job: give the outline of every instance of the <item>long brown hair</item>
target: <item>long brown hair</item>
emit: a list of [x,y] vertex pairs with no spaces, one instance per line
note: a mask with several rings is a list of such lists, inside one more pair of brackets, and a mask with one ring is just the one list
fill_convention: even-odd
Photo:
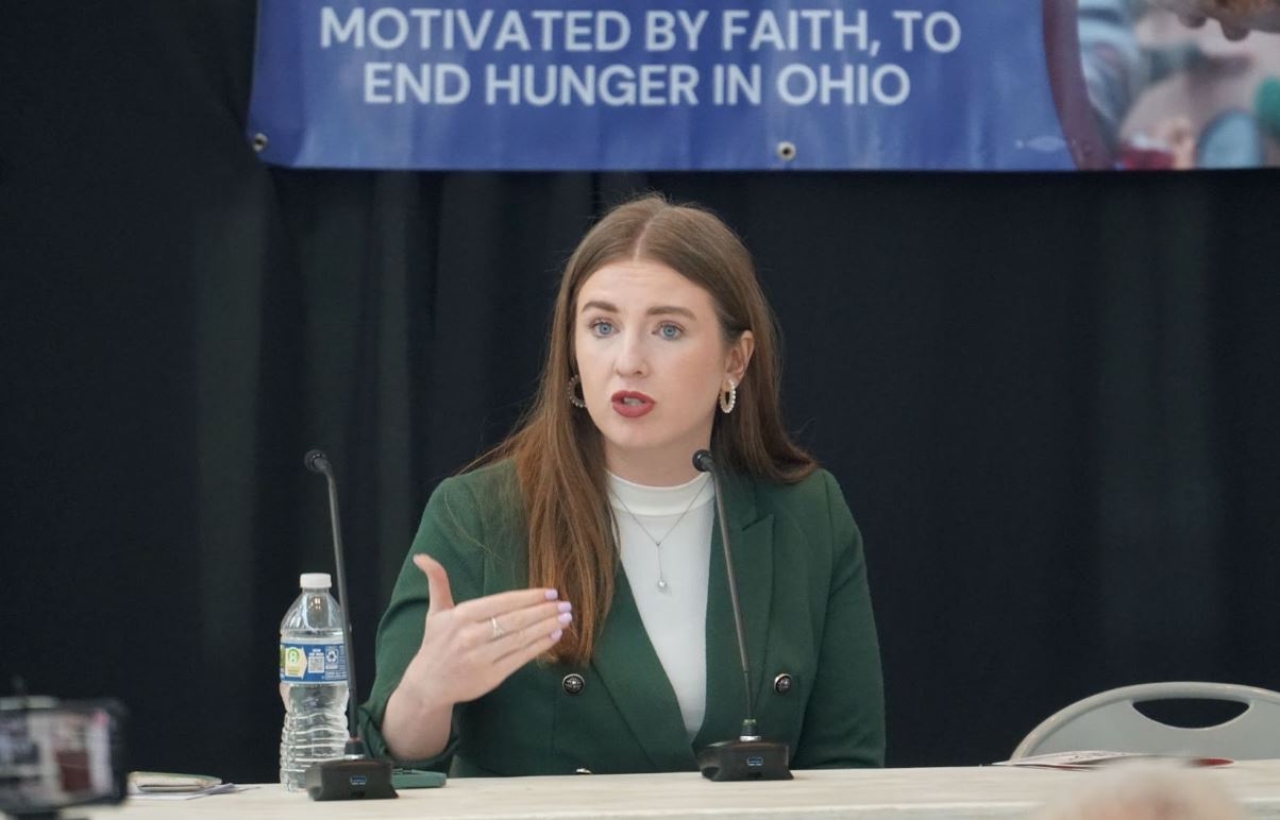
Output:
[[581,666],[588,661],[612,600],[618,560],[607,493],[604,453],[600,434],[586,411],[572,406],[566,390],[576,370],[573,343],[577,296],[584,282],[600,268],[617,261],[640,259],[664,264],[711,293],[726,342],[733,343],[748,329],[755,336],[754,352],[738,389],[738,403],[732,414],[716,414],[711,440],[715,460],[730,471],[783,483],[796,483],[817,468],[812,458],[790,440],[782,424],[779,402],[780,366],[775,319],[759,285],[752,260],[740,239],[716,216],[696,205],[673,205],[660,195],[649,194],[614,207],[586,234],[567,263],[555,303],[548,351],[536,398],[515,433],[480,459],[481,464],[511,458],[514,464],[527,535],[528,584],[555,588],[575,607],[575,625],[552,650],[552,658]]

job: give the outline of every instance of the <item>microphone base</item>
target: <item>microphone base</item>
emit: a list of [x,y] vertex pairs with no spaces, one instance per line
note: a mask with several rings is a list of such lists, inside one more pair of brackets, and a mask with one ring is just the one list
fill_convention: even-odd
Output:
[[789,747],[784,744],[761,741],[732,740],[711,744],[698,754],[697,759],[702,775],[708,779],[720,782],[729,782],[759,780],[786,780],[794,779],[789,769]]
[[336,759],[323,761],[312,765],[305,772],[306,789],[311,798],[317,801],[386,799],[399,797],[391,782],[391,762],[366,757],[357,759]]

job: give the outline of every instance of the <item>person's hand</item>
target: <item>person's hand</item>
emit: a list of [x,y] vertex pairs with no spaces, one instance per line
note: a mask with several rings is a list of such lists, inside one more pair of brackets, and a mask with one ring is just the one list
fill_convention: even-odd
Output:
[[1153,129],[1153,137],[1167,146],[1172,158],[1174,169],[1183,170],[1195,168],[1196,137],[1190,121],[1185,116],[1173,116],[1157,122]]
[[446,571],[441,564],[421,553],[413,558],[415,565],[425,574],[429,593],[429,604],[421,646],[402,677],[401,687],[407,684],[421,708],[435,709],[473,700],[491,691],[522,666],[551,648],[560,638],[572,619],[570,603],[557,600],[557,591],[537,588],[511,591],[478,598],[454,605]]
[[1192,28],[1200,28],[1210,19],[1216,20],[1221,26],[1224,36],[1230,40],[1241,40],[1252,31],[1280,32],[1280,0],[1152,0],[1152,4],[1173,11],[1184,24]]

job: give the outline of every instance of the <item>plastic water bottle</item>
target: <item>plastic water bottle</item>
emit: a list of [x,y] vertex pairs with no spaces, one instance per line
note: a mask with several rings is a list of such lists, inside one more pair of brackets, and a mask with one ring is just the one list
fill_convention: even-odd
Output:
[[344,620],[338,604],[330,594],[331,580],[328,573],[307,573],[300,576],[301,593],[286,613],[281,623],[280,662],[280,690],[285,709],[280,751],[280,781],[290,792],[305,789],[305,771],[312,763],[342,757],[348,736],[346,713],[348,694],[347,664],[344,641]]

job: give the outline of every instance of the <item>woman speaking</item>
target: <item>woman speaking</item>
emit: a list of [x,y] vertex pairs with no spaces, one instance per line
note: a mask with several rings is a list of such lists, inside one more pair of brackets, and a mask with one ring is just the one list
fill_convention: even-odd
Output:
[[[780,418],[778,347],[772,315],[742,241],[711,213],[650,195],[613,208],[582,240],[566,266],[556,299],[549,348],[535,402],[515,433],[467,471],[440,484],[428,504],[378,633],[376,682],[362,713],[362,731],[373,752],[411,766],[487,776],[696,770],[695,755],[709,744],[738,737],[745,714],[741,665],[714,502],[720,492],[733,554],[759,729],[763,738],[790,746],[792,768],[882,766],[884,741],[881,665],[860,536],[836,481],[789,439]],[[692,455],[706,447],[719,465],[719,484],[693,467]]]

